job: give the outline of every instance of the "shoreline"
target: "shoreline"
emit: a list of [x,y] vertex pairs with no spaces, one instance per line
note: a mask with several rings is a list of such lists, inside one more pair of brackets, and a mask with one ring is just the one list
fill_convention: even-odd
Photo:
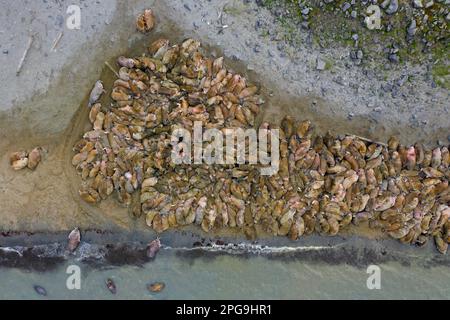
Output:
[[[253,241],[229,237],[207,237],[187,231],[169,231],[161,235],[162,250],[174,250],[177,257],[193,261],[199,259],[211,260],[224,255],[231,255],[245,260],[254,256],[263,256],[269,260],[296,261],[333,265],[347,265],[359,268],[365,268],[369,265],[391,262],[397,262],[407,267],[416,264],[429,268],[435,266],[450,266],[450,256],[437,253],[433,244],[429,243],[420,249],[405,246],[392,239],[373,240],[357,236],[340,237],[308,236],[294,242],[287,239],[261,239]],[[1,234],[0,239],[0,267],[13,268],[42,272],[49,272],[68,261],[76,261],[93,268],[118,267],[128,265],[141,266],[152,261],[146,255],[146,246],[157,235],[141,232],[115,232],[95,230],[82,232],[82,241],[73,255],[66,251],[67,239],[67,232],[45,233],[16,233],[9,235]]]

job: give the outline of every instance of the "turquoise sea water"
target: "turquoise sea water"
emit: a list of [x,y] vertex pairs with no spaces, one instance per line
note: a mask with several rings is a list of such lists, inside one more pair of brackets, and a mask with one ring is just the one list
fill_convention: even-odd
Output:
[[[71,260],[51,271],[44,272],[28,271],[12,268],[0,268],[0,299],[193,299],[450,299],[450,267],[442,266],[425,267],[413,264],[408,266],[395,262],[390,262],[379,264],[380,269],[381,289],[368,290],[366,283],[369,275],[365,267],[355,267],[344,263],[333,265],[322,262],[308,262],[300,260],[289,261],[285,259],[269,258],[257,254],[244,256],[230,255],[185,257],[179,249],[166,249],[159,252],[157,259],[142,266],[129,266],[96,268]],[[69,276],[66,272],[66,268],[73,263],[81,267],[81,290],[67,290],[66,281]],[[146,285],[153,282],[164,282],[166,286],[161,293],[151,293],[146,289]],[[106,289],[105,282],[107,278],[113,279],[117,287],[117,294],[113,295]],[[47,289],[48,297],[41,297],[33,289],[33,285],[39,285]]]

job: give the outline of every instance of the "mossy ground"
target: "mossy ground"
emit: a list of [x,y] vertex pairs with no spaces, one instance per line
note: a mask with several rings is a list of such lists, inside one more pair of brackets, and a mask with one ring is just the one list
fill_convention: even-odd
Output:
[[[319,8],[319,1],[285,0],[263,0],[261,4],[270,10],[279,13],[281,9],[284,14],[277,16],[284,33],[283,38],[294,45],[299,41],[301,24],[307,22],[311,31],[314,45],[322,47],[329,47],[337,44],[352,48],[362,50],[364,54],[364,63],[378,69],[390,68],[388,58],[391,48],[399,58],[399,63],[430,64],[431,75],[436,84],[450,90],[449,49],[449,22],[444,19],[449,10],[448,5],[436,2],[429,8],[419,11],[401,3],[399,11],[391,16],[382,12],[381,30],[370,30],[365,26],[364,19],[367,7],[358,2],[345,12],[341,9],[345,0],[336,0]],[[417,31],[414,37],[408,39],[407,30],[410,23],[413,18],[417,21]],[[306,7],[310,9],[308,15],[303,15],[301,10]],[[353,18],[349,13],[354,9],[357,13],[357,17]],[[357,45],[352,37],[353,33],[358,35]],[[428,21],[423,23],[424,14],[428,16]]]

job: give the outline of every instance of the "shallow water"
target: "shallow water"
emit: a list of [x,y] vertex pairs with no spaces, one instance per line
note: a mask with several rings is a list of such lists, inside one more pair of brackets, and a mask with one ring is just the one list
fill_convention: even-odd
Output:
[[[208,256],[193,258],[184,256],[181,249],[165,249],[160,252],[155,260],[142,266],[126,266],[97,269],[72,260],[52,271],[46,272],[32,272],[11,268],[0,268],[0,299],[43,299],[33,289],[33,285],[40,285],[48,291],[47,299],[450,299],[450,268],[443,266],[435,266],[428,268],[417,265],[405,266],[395,262],[384,263],[379,265],[381,272],[381,289],[368,290],[366,283],[369,276],[366,268],[357,268],[347,264],[331,265],[319,262],[307,262],[299,260],[290,262],[283,259],[272,259],[259,255],[246,256],[232,255]],[[76,264],[81,267],[81,290],[66,289],[67,265]],[[147,291],[146,284],[157,281],[166,283],[165,289],[159,293],[151,293]],[[113,279],[117,287],[117,294],[113,295],[106,289],[105,282],[107,278]]]

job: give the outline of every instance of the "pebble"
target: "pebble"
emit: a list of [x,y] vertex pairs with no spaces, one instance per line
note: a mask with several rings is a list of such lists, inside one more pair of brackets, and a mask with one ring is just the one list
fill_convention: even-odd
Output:
[[64,24],[64,20],[65,22],[64,16],[60,15],[57,15],[55,19],[55,22],[58,27],[62,27]]
[[421,8],[423,7],[422,0],[413,0],[413,6],[416,8]]
[[307,7],[302,10],[301,11],[302,14],[304,15],[308,15],[310,11],[311,10]]
[[425,8],[427,8],[431,7],[434,3],[433,1],[430,1],[425,4]]
[[401,85],[402,87],[407,80],[408,80],[408,76],[406,75],[402,75],[397,81],[397,85],[401,87]]
[[341,6],[343,12],[346,12],[351,6],[348,2],[344,2],[342,6],[342,8]]
[[351,13],[351,17],[354,19],[358,18],[357,17],[357,11],[353,10]]
[[391,92],[393,88],[392,84],[388,83],[387,83],[383,85],[382,84],[382,89],[386,92]]
[[413,36],[414,36],[417,30],[416,22],[413,18],[407,30],[408,36],[412,37]]
[[358,90],[359,88],[359,84],[357,83],[350,83],[349,86],[350,87],[353,89]]
[[358,54],[356,54],[358,59],[362,59],[363,57],[363,51],[362,50],[358,50],[357,53]]
[[386,12],[387,14],[391,15],[397,12],[398,8],[398,0],[390,0],[389,6],[387,7]]
[[390,62],[395,63],[399,63],[399,56],[396,54],[390,54],[388,58]]
[[10,52],[6,49],[5,49],[1,52],[4,54],[8,54]]
[[357,60],[356,63],[359,60],[360,63],[362,58],[363,58],[363,54],[362,50],[358,50],[356,51],[352,51],[350,52],[350,56],[352,60]]
[[395,98],[399,95],[399,87],[394,85],[392,85],[391,95],[394,99]]
[[316,65],[316,69],[321,71],[324,70],[326,65],[325,61],[321,60],[323,59],[317,58]]
[[350,121],[354,116],[355,114],[352,112],[348,113],[347,119],[348,118]]
[[358,34],[354,34],[353,33],[352,38],[354,41],[358,41],[359,37]]
[[335,82],[341,85],[345,85],[343,86],[347,85],[347,83],[343,77],[341,76],[337,76],[334,80],[333,78],[334,82]]

